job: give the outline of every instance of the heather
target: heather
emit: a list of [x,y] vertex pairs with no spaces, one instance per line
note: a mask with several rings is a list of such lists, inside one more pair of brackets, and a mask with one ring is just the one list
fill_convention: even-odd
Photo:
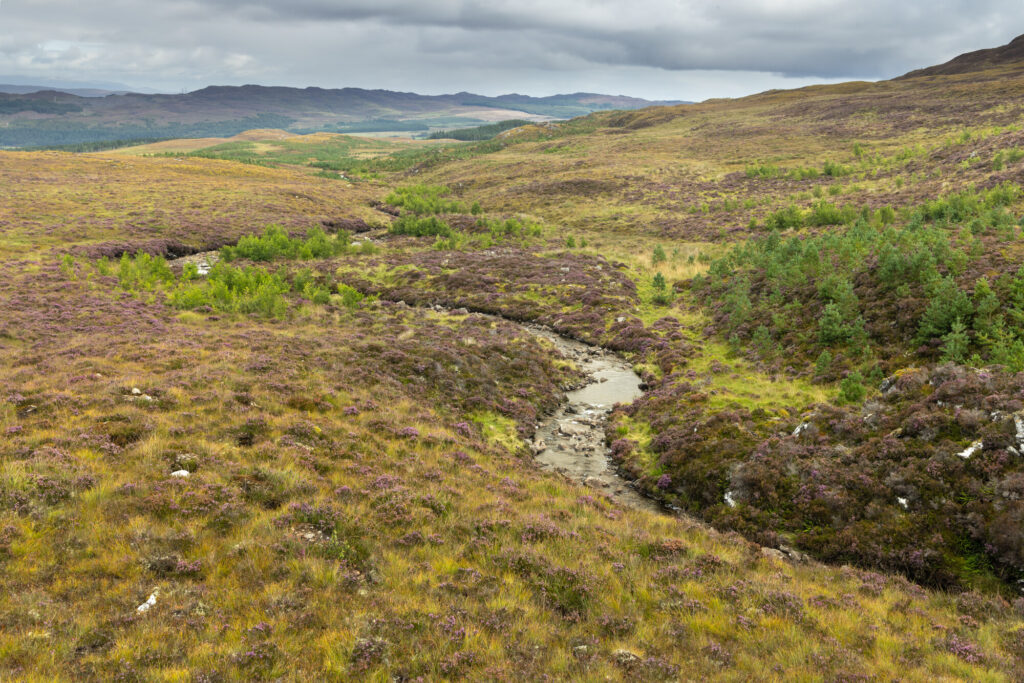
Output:
[[[426,312],[383,302],[370,309],[305,308],[283,323],[253,315],[181,314],[159,300],[120,290],[115,274],[89,276],[85,263],[34,270],[8,265],[3,288],[13,296],[5,329],[4,399],[3,536],[3,666],[10,675],[99,679],[195,674],[253,679],[390,675],[514,679],[556,671],[568,677],[661,678],[695,666],[709,676],[733,669],[763,672],[914,670],[965,674],[1012,661],[976,645],[1002,635],[1004,622],[963,622],[944,596],[931,596],[896,578],[779,563],[739,537],[724,537],[681,520],[621,508],[605,496],[551,476],[482,434],[482,410],[525,428],[556,403],[559,387],[574,378],[535,341],[513,327],[470,315]],[[881,616],[844,622],[810,663],[789,655],[847,603]],[[918,632],[931,632],[938,619],[947,640],[910,662],[882,664],[877,628],[888,648],[909,649]],[[754,655],[766,641],[777,656]],[[994,603],[1007,620],[1013,608]],[[136,609],[152,595],[152,608]]]

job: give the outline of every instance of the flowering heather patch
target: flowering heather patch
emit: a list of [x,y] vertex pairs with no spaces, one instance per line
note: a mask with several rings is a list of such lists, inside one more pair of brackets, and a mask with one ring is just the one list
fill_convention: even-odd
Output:
[[[613,263],[601,257],[571,253],[541,255],[522,248],[503,247],[495,249],[471,251],[431,251],[397,252],[367,259],[354,265],[337,264],[344,279],[357,288],[389,300],[418,305],[440,305],[499,315],[517,321],[541,323],[571,337],[621,350],[640,351],[657,339],[635,317],[638,302],[636,284]],[[380,277],[369,273],[383,273]]]
[[[884,382],[881,397],[861,406],[843,407],[820,405],[798,418],[741,410],[707,414],[706,397],[684,382],[652,392],[623,412],[648,421],[656,434],[644,450],[629,440],[612,443],[613,456],[652,494],[681,505],[724,528],[737,530],[767,545],[790,544],[827,560],[898,571],[929,585],[987,585],[996,578],[1013,583],[1024,571],[1022,518],[1024,462],[1019,454],[1024,390],[1023,376],[947,365],[908,371]],[[647,458],[669,474],[647,475],[642,464]],[[670,475],[672,485],[661,484]]]

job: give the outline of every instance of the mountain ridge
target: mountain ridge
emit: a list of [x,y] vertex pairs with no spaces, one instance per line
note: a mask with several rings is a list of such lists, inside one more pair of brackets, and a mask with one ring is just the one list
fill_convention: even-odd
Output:
[[941,75],[951,75],[971,73],[994,67],[1012,65],[1017,64],[1024,68],[1024,34],[1018,36],[1005,45],[993,48],[982,49],[961,54],[944,63],[911,71],[892,80],[896,80]]
[[359,132],[384,132],[389,131],[426,132],[522,118],[538,121],[571,118],[603,110],[622,109],[632,110],[677,102],[658,102],[623,96],[594,93],[577,93],[538,97],[512,93],[494,97],[465,92],[439,95],[356,88],[327,89],[316,87],[298,88],[249,84],[241,86],[210,86],[184,94],[122,93],[96,97],[84,97],[54,88],[30,93],[0,94],[0,146],[14,147],[63,144],[132,138],[229,136],[253,128],[284,128],[296,132],[322,131],[347,132],[356,124]]

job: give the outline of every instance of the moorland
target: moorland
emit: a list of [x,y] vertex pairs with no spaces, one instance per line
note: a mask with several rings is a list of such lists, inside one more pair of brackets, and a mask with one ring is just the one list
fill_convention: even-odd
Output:
[[[259,130],[238,139],[155,144],[89,154],[0,152],[0,587],[0,677],[30,680],[1020,680],[1024,664],[1024,199],[1024,66],[1012,46],[889,81],[821,86],[695,104],[595,113],[560,123],[520,126],[483,141],[361,141],[337,134],[291,135]],[[536,427],[583,381],[580,365],[527,326],[533,324],[625,357],[643,382],[640,399],[614,408],[603,427],[608,455],[622,480],[662,508],[633,507],[612,488],[540,467],[534,459]]]

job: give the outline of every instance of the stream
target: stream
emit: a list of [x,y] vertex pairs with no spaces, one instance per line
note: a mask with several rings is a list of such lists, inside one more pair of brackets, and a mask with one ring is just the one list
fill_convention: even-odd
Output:
[[602,490],[617,501],[630,506],[658,512],[665,512],[659,504],[641,494],[616,472],[610,460],[610,451],[605,442],[605,423],[615,403],[629,403],[642,396],[641,379],[626,361],[608,350],[569,339],[540,326],[523,325],[532,334],[550,342],[567,358],[573,361],[587,376],[588,384],[567,393],[566,402],[554,413],[541,421],[535,434],[533,448],[536,458],[541,465],[587,485]]
[[[585,384],[567,393],[565,402],[552,414],[543,418],[538,425],[531,446],[536,459],[543,467],[556,471],[573,480],[599,490],[621,503],[633,507],[659,512],[666,512],[657,502],[642,495],[617,473],[610,460],[610,450],[605,443],[605,426],[609,415],[616,403],[628,404],[641,396],[641,379],[627,362],[609,350],[572,340],[542,326],[522,323],[490,314],[472,313],[476,315],[518,325],[531,334],[550,343],[563,355],[583,371],[587,379]],[[199,253],[170,261],[170,265],[196,264],[199,275],[206,275],[219,258],[219,251]],[[433,305],[432,311],[454,313],[451,309]]]

